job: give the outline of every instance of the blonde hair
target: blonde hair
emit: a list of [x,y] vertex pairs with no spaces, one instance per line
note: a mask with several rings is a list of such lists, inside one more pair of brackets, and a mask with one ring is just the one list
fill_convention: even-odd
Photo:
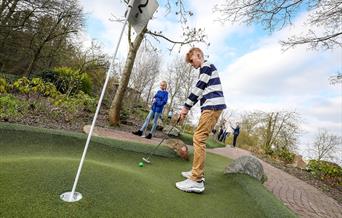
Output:
[[200,53],[202,58],[204,57],[203,51],[199,48],[195,47],[194,47],[190,49],[186,55],[186,62],[189,63],[190,63],[190,60],[193,54],[197,52]]
[[165,84],[166,88],[167,88],[168,85],[166,81],[164,80],[159,83],[161,84]]

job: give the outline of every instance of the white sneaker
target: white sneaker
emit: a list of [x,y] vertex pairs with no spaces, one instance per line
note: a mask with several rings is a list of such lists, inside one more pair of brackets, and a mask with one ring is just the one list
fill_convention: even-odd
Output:
[[199,182],[194,181],[190,179],[186,179],[186,180],[179,182],[176,183],[176,187],[181,190],[187,192],[192,192],[201,193],[205,190],[203,181]]
[[192,171],[190,170],[191,171],[187,171],[181,172],[181,175],[185,178],[190,179],[190,178],[192,175]]
[[[192,171],[190,170],[191,171],[187,171],[181,172],[181,175],[185,178],[190,179],[192,175]],[[202,181],[205,182],[205,178],[203,177],[202,176]]]

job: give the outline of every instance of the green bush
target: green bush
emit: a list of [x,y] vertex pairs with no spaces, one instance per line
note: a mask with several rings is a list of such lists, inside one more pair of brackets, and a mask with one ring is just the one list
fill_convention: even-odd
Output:
[[68,113],[64,113],[65,120],[68,121],[72,120],[74,117],[82,113],[82,111],[86,111],[95,112],[97,100],[84,93],[82,91],[78,92],[75,96],[69,97],[65,95],[60,95],[55,98],[57,99],[52,99],[52,101],[53,105],[58,107],[63,111]]
[[24,77],[17,79],[13,84],[13,88],[19,91],[19,92],[28,96],[30,91],[30,80],[28,78]]
[[124,106],[120,112],[120,118],[121,122],[123,122],[127,121],[131,113],[129,108],[125,107]]
[[98,99],[92,97],[85,93],[81,91],[79,91],[74,97],[74,98],[78,104],[82,105],[83,110],[88,111],[94,113],[96,111],[96,107],[97,105]]
[[80,90],[89,95],[91,95],[92,89],[92,85],[90,77],[85,73],[81,73],[80,71],[72,69],[73,68],[64,67],[60,67],[49,71],[47,71],[40,73],[40,77],[42,77],[44,81],[53,83],[56,86],[57,90],[63,94],[72,95],[76,95]]
[[327,180],[331,182],[332,184],[336,185],[342,185],[342,168],[338,165],[337,164],[326,161],[320,160],[310,160],[307,167],[310,172],[315,176],[323,180]]
[[19,116],[26,111],[28,107],[26,102],[24,102],[18,99],[12,95],[11,94],[7,94],[7,95],[0,96],[0,119],[4,119],[15,118]]
[[9,84],[7,83],[6,79],[0,77],[0,94],[3,93],[7,93],[9,86]]
[[51,83],[49,82],[45,82],[40,78],[33,78],[30,83],[31,89],[31,91],[38,94],[38,95],[42,95],[46,97],[51,97],[55,98],[56,96],[60,94],[57,90],[55,86]]
[[295,154],[291,152],[286,148],[280,148],[275,151],[273,155],[274,155],[284,162],[284,163],[289,164],[293,163],[295,156]]
[[44,96],[49,97],[55,98],[60,94],[57,90],[54,84],[53,84],[49,82],[45,82],[45,83]]
[[[237,139],[237,147],[243,148],[250,147],[258,147],[258,138],[256,136],[248,134],[248,132],[241,130],[239,135]],[[233,144],[233,134],[229,134],[231,135],[228,138],[227,136],[226,143],[229,144]]]
[[18,90],[21,93],[27,95],[28,98],[30,94],[30,93],[34,93],[38,95],[38,96],[42,95],[46,97],[51,97],[55,98],[56,96],[60,94],[52,83],[48,82],[44,82],[41,78],[34,78],[31,80],[27,79],[26,77],[22,77],[17,80],[13,83],[13,86],[14,90]]

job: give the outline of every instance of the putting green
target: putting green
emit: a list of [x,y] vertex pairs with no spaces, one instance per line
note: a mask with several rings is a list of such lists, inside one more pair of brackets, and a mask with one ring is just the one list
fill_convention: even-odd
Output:
[[208,154],[206,165],[206,191],[202,194],[194,194],[182,192],[176,189],[174,183],[181,180],[180,171],[190,169],[191,162],[185,162],[160,149],[163,155],[168,157],[152,156],[152,164],[145,164],[143,168],[138,166],[143,154],[138,152],[128,151],[130,147],[138,150],[151,149],[146,145],[133,144],[111,140],[95,140],[91,143],[76,191],[83,193],[83,199],[75,203],[65,203],[58,198],[60,194],[71,189],[83,149],[86,135],[53,131],[0,123],[0,217],[295,217],[292,213],[257,181],[244,175],[223,175],[223,170],[230,160],[216,155]]

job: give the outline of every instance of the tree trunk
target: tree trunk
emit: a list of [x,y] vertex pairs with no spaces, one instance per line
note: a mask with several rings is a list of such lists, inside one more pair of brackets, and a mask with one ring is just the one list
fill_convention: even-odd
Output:
[[154,79],[151,83],[150,88],[149,86],[148,94],[146,100],[146,105],[147,107],[149,100],[150,102],[150,98],[152,90],[154,83]]
[[35,64],[39,57],[42,49],[45,43],[42,45],[41,45],[35,53],[33,58],[30,63],[30,64],[27,69],[24,75],[28,78],[29,78],[31,73],[33,69]]
[[267,125],[265,133],[266,133],[265,140],[265,145],[264,143],[265,150],[267,154],[271,152],[271,145],[272,135],[273,131],[272,133],[273,117],[273,113],[268,114],[270,115],[266,115],[268,120],[267,121]]
[[169,107],[166,108],[166,112],[165,115],[168,116],[169,112],[173,106],[174,99],[175,95],[172,95],[170,99],[170,102]]
[[114,100],[112,102],[111,107],[109,113],[109,121],[111,125],[119,125],[120,119],[120,112],[122,105],[123,98],[129,81],[136,55],[139,48],[143,39],[147,29],[145,27],[142,32],[138,35],[136,37],[134,41],[130,46],[123,73],[122,74],[119,86],[115,94]]

